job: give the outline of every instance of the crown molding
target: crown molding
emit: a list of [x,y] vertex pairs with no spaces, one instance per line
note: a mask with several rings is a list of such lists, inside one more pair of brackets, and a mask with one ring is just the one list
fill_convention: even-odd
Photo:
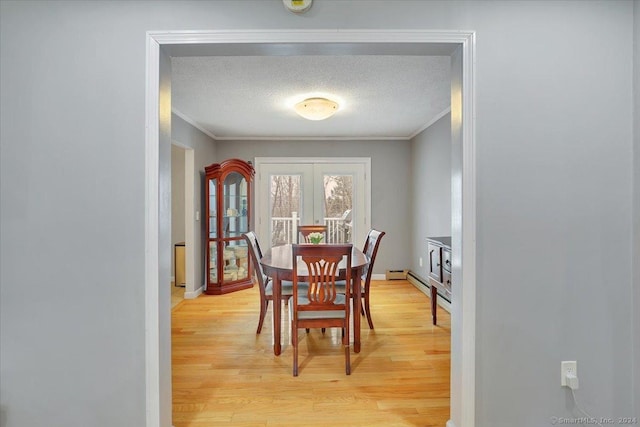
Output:
[[447,114],[451,112],[451,107],[448,107],[440,113],[435,116],[432,120],[427,123],[422,127],[409,136],[407,139],[411,140],[431,126]]
[[172,113],[179,117],[186,122],[192,126],[205,134],[211,138],[215,140],[218,140],[219,138],[193,120],[188,116],[176,109],[176,108],[172,107]]

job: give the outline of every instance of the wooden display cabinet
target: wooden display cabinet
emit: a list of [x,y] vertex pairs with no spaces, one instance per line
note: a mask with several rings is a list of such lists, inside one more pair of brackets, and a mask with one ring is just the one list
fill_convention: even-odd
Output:
[[251,186],[254,175],[254,169],[250,162],[237,159],[230,159],[217,164],[213,164],[205,168],[206,178],[206,195],[205,199],[206,225],[206,289],[204,293],[218,295],[253,287],[252,275],[247,244],[241,234],[248,232],[250,225],[251,199]]

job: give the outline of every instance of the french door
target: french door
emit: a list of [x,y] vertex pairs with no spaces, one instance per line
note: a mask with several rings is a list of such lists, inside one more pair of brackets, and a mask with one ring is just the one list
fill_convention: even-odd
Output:
[[263,246],[270,247],[296,242],[297,225],[320,224],[327,226],[327,243],[353,243],[359,246],[363,242],[370,227],[370,158],[256,158],[256,229]]

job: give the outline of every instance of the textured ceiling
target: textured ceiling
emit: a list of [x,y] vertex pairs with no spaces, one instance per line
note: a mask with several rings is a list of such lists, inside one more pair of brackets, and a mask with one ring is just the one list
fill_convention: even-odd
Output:
[[[217,139],[398,139],[412,138],[450,108],[450,56],[350,55],[297,56],[230,56],[172,57],[172,107],[174,112]],[[323,121],[309,121],[298,116],[291,107],[294,103],[304,98],[317,95],[330,97],[340,103],[339,111],[332,117]]]

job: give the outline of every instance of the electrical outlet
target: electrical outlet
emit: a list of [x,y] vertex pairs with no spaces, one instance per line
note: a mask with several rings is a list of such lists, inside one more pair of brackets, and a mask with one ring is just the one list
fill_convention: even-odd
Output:
[[561,361],[561,386],[565,386],[570,387],[570,385],[567,380],[567,376],[573,376],[577,379],[577,361]]
[[419,257],[419,266],[422,267],[423,265],[423,261],[422,257]]

